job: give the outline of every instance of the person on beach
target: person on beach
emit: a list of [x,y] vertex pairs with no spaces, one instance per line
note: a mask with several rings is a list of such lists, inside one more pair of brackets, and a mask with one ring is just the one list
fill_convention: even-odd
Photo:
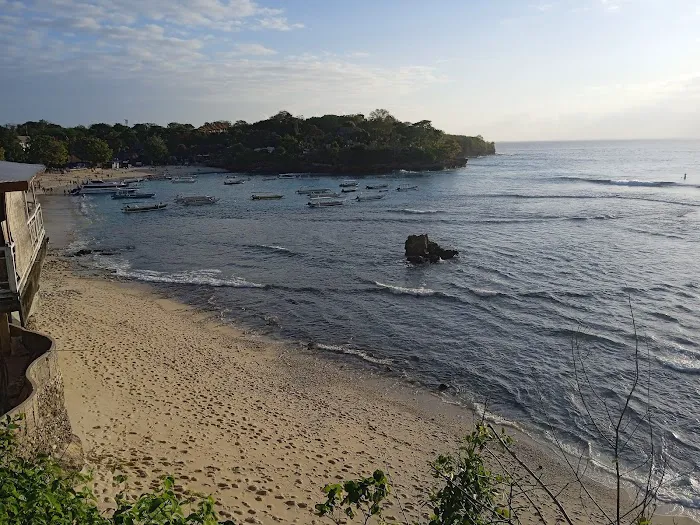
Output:
[[687,174],[684,174],[683,180],[686,180],[687,176]]

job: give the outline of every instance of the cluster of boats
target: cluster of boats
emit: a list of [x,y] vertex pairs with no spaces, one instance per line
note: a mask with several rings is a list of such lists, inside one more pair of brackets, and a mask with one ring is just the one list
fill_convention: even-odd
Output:
[[[142,200],[154,198],[156,194],[152,192],[143,192],[137,187],[130,186],[132,183],[137,181],[106,181],[99,179],[88,181],[88,182],[69,192],[74,195],[97,194],[111,194],[112,200]],[[176,203],[187,206],[195,206],[213,204],[219,201],[219,198],[207,195],[200,195],[188,196],[178,195],[175,199]],[[122,211],[126,213],[132,213],[156,211],[167,209],[168,203],[159,202],[154,204],[129,204],[123,207]],[[171,182],[183,182],[184,179],[177,179],[173,178]],[[191,181],[196,183],[196,179],[192,178]]]
[[[380,200],[385,198],[389,190],[389,185],[385,183],[377,183],[365,185],[367,190],[373,190],[369,193],[358,191],[360,183],[356,180],[344,180],[339,184],[340,192],[336,191],[331,188],[321,187],[307,187],[296,190],[296,194],[308,196],[308,207],[331,207],[346,204],[345,194],[358,192],[355,198],[358,202]],[[107,181],[96,179],[88,182],[71,191],[73,195],[90,194],[101,194],[110,193],[113,200],[142,200],[154,198],[156,194],[152,192],[145,192],[131,185],[134,181]],[[197,206],[214,204],[221,199],[208,195],[176,195],[175,203],[186,206]],[[167,209],[167,203],[160,202],[155,204],[128,204],[121,209],[126,213],[157,211]],[[268,192],[261,192],[251,194],[251,200],[278,200],[284,198],[283,194]],[[224,181],[224,185],[235,185],[245,183],[251,179],[234,176],[229,176]],[[171,177],[171,183],[193,183],[197,182],[196,176]],[[409,191],[418,189],[417,185],[401,185],[396,188],[397,191]],[[276,177],[281,179],[296,178],[296,175],[284,174]]]

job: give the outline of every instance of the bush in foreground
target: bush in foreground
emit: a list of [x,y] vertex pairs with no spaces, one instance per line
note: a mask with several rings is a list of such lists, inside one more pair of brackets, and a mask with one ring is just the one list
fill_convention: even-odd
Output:
[[[69,525],[234,525],[232,521],[218,521],[214,507],[215,501],[210,497],[192,500],[183,500],[174,491],[174,481],[172,477],[163,478],[161,486],[157,491],[143,494],[137,498],[131,498],[121,491],[115,498],[117,508],[109,515],[100,512],[96,505],[96,498],[88,486],[89,476],[64,469],[52,458],[44,456],[28,459],[22,458],[18,453],[15,432],[18,428],[19,418],[12,419],[8,418],[0,423],[0,524]],[[114,481],[121,484],[126,478],[117,476]]]

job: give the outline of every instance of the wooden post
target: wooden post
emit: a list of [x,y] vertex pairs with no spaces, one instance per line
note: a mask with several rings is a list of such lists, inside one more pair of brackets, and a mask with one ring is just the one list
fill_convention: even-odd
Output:
[[11,354],[11,339],[7,313],[0,313],[0,414],[4,414],[9,407],[9,387],[7,363]]
[[11,344],[11,340],[9,324],[9,317],[7,313],[0,313],[0,354],[8,357],[12,354]]

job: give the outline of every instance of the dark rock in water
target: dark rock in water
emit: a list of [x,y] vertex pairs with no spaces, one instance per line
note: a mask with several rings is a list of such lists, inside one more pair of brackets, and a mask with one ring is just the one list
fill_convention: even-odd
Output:
[[444,383],[440,383],[438,387],[438,391],[443,392],[447,390],[448,390],[449,386],[448,385]]
[[109,255],[107,256],[116,255],[117,252],[111,250],[95,249],[80,249],[70,256],[76,257],[80,257],[93,254],[104,255]]
[[459,254],[457,250],[441,248],[437,243],[429,240],[427,234],[421,235],[409,235],[405,243],[405,255],[408,261],[417,264],[428,262],[436,263],[440,260],[450,259]]

